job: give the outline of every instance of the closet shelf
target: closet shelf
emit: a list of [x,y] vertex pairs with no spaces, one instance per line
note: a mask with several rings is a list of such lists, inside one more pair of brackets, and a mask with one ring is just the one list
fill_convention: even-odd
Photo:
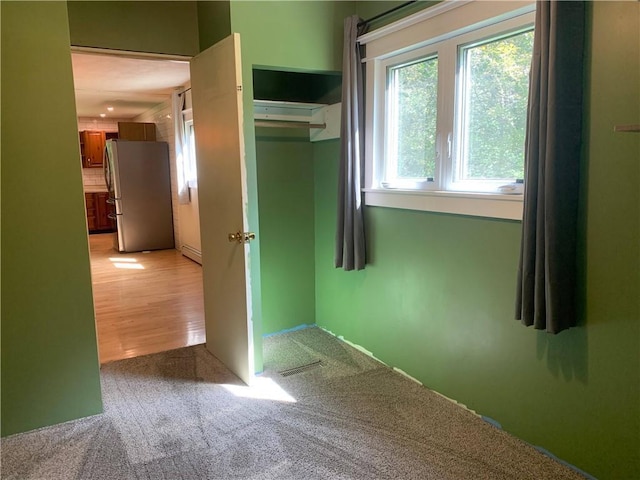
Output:
[[295,128],[318,129],[325,129],[327,125],[323,123],[321,124],[311,123],[304,121],[305,122],[295,121],[286,121],[274,120],[270,119],[268,120],[256,120],[254,124],[257,127],[264,127],[287,128]]
[[310,123],[314,112],[328,106],[327,104],[304,103],[281,101],[254,100],[254,120],[271,120],[295,122],[308,122]]
[[310,141],[318,141],[339,138],[340,124],[340,103],[329,105],[328,104],[262,100],[254,100],[254,116],[255,126],[260,127],[303,128],[310,129]]
[[634,124],[630,125],[615,125],[614,128],[614,132],[619,132],[636,133],[640,133],[640,124]]

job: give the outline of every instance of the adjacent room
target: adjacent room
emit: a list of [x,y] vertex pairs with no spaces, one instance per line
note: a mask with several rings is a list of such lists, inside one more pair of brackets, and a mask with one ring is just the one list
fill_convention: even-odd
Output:
[[203,343],[205,339],[197,191],[197,172],[193,144],[187,140],[193,136],[193,122],[190,105],[188,60],[177,58],[80,48],[72,52],[74,84],[87,223],[99,357],[101,363]]

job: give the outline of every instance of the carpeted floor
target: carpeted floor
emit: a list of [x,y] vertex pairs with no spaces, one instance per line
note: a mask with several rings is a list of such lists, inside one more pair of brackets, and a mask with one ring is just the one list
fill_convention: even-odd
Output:
[[[311,328],[264,339],[265,371],[253,388],[246,387],[202,347],[198,346],[106,364],[101,372],[105,414],[2,439],[2,478],[27,480],[96,479],[409,479],[579,479],[583,477],[467,411],[407,379],[319,329]],[[283,377],[279,372],[319,361],[323,364]]]

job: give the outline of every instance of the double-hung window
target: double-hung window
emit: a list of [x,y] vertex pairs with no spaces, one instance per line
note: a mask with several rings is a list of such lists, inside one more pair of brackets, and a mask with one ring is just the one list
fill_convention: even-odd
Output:
[[360,42],[366,45],[367,90],[366,107],[366,165],[365,200],[366,204],[515,219],[521,218],[524,171],[524,150],[529,77],[533,44],[534,4],[526,2],[446,2],[361,37]]

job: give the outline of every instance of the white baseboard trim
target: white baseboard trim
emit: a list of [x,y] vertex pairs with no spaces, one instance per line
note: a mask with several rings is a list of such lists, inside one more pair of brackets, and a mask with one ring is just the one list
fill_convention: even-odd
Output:
[[188,258],[202,265],[202,258],[201,251],[198,250],[188,245],[182,245],[181,250],[182,254]]

